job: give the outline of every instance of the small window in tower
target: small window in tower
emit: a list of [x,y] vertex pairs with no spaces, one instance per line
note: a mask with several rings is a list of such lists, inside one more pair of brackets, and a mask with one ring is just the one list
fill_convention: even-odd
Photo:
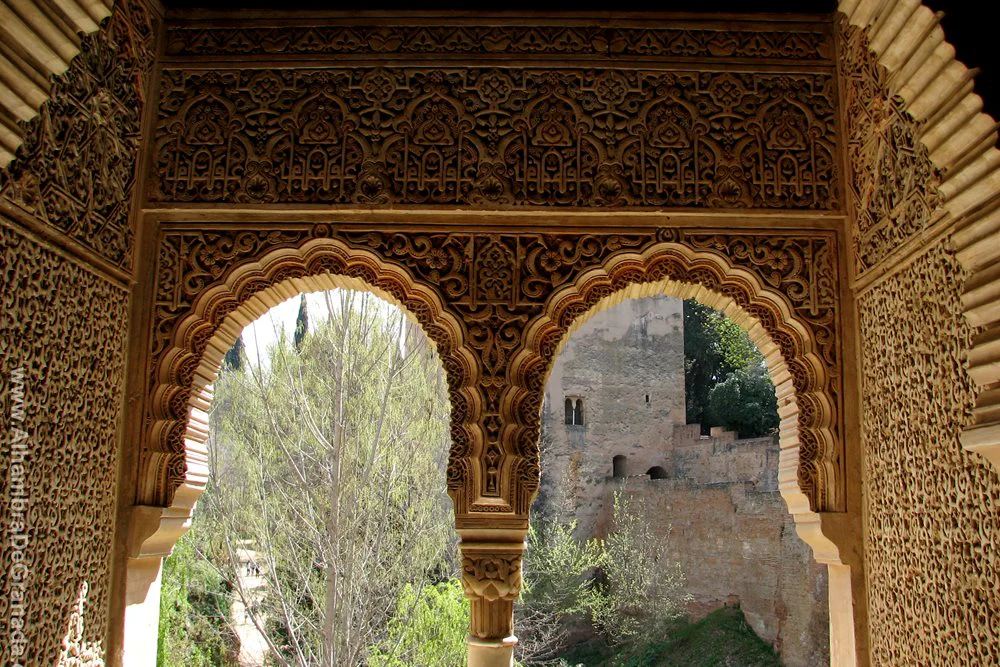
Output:
[[574,422],[574,411],[573,402],[571,398],[565,398],[565,425],[572,425]]
[[574,424],[580,426],[584,425],[583,408],[583,403],[582,399],[577,399],[574,414]]
[[645,394],[645,404],[647,408],[650,407],[650,394],[646,393],[648,394]]

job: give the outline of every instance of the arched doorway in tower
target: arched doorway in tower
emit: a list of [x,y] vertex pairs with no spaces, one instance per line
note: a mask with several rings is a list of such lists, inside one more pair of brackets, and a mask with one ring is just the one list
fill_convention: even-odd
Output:
[[445,480],[450,446],[450,411],[445,374],[437,351],[411,314],[371,292],[358,289],[335,289],[294,295],[244,328],[224,357],[216,377],[207,426],[208,483],[194,513],[192,530],[183,536],[164,565],[160,610],[159,650],[164,664],[180,664],[195,655],[219,665],[287,664],[292,665],[417,664],[423,639],[412,620],[443,600],[458,622],[439,626],[454,633],[454,656],[441,655],[445,664],[461,664],[465,655],[466,613],[455,557],[457,538]]

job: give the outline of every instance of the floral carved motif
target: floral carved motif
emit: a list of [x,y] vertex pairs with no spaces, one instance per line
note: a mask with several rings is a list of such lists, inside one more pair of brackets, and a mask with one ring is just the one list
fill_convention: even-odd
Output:
[[[836,248],[833,234],[818,232],[791,238],[785,234],[704,234],[675,229],[628,234],[538,233],[417,233],[335,230],[326,225],[300,225],[272,231],[167,232],[161,240],[152,338],[151,413],[153,440],[146,446],[158,485],[142,503],[165,504],[184,475],[184,434],[193,379],[205,349],[226,316],[255,293],[284,280],[325,273],[350,276],[382,291],[411,311],[435,341],[448,378],[452,405],[452,447],[447,480],[460,522],[483,512],[525,517],[538,483],[538,431],[543,377],[558,344],[574,321],[604,297],[631,284],[671,279],[697,284],[730,296],[765,327],[782,351],[795,384],[800,414],[800,482],[817,509],[831,508],[838,502],[837,480],[840,385]],[[753,280],[727,274],[735,268]]]
[[119,268],[132,270],[134,232],[129,217],[141,140],[140,131],[148,75],[153,63],[155,30],[150,12],[140,1],[118,2],[107,24],[96,33],[81,38],[81,53],[74,59],[68,71],[53,80],[49,99],[41,108],[38,116],[27,124],[24,144],[18,149],[16,160],[0,173],[0,197],[23,212],[51,226]]
[[155,202],[320,203],[345,206],[458,205],[488,208],[527,207],[690,207],[825,210],[838,209],[833,78],[830,74],[673,72],[614,69],[560,69],[360,67],[353,69],[256,69],[200,71],[165,69],[155,139],[155,167],[148,195]]
[[196,56],[350,54],[434,54],[440,56],[466,56],[482,54],[527,55],[538,57],[625,55],[652,57],[742,58],[817,61],[827,60],[832,50],[829,36],[822,29],[774,30],[759,24],[752,29],[679,27],[643,28],[580,26],[485,26],[481,25],[443,26],[356,25],[352,26],[231,27],[175,26],[168,30],[166,51],[170,55]]
[[857,271],[862,272],[874,266],[903,243],[923,230],[930,224],[939,200],[937,189],[941,179],[940,170],[931,162],[927,149],[920,140],[921,125],[905,111],[905,101],[889,92],[887,74],[868,45],[867,33],[843,21],[841,25],[841,42],[843,46],[840,63],[846,108],[847,146],[851,170],[847,188],[855,218],[855,260]]

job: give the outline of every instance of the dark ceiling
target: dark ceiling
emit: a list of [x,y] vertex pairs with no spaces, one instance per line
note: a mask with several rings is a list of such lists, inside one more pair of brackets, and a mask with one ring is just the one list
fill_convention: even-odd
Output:
[[[682,2],[675,0],[660,0],[653,2],[638,0],[597,1],[593,0],[478,0],[362,0],[353,2],[309,0],[286,0],[279,2],[264,0],[165,0],[167,8],[174,10],[202,9],[237,12],[247,9],[279,9],[283,10],[356,12],[363,11],[403,11],[416,13],[450,11],[466,14],[477,11],[493,13],[542,11],[571,12],[605,15],[611,12],[618,14],[644,14],[656,12],[695,12],[755,14],[781,13],[826,14],[836,10],[836,0],[701,0]],[[996,57],[998,36],[994,23],[985,17],[981,3],[970,0],[924,0],[933,10],[944,12],[943,26],[948,39],[956,48],[960,60],[970,67],[982,69],[976,81],[976,90],[984,99],[986,111],[996,118],[1000,118],[1000,63]]]

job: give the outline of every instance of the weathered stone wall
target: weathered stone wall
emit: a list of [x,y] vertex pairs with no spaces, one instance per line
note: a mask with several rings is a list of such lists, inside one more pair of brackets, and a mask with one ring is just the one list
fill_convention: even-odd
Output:
[[[685,416],[682,301],[666,297],[632,299],[595,315],[576,331],[556,359],[546,385],[543,413],[543,445],[553,453],[543,461],[543,495],[547,484],[563,484],[562,490],[578,508],[577,518],[580,535],[593,535],[602,506],[605,482],[611,475],[614,456],[626,456],[625,474],[640,474],[661,463],[673,437],[673,424],[683,424]],[[583,400],[584,425],[565,425],[564,402],[567,397]]]
[[687,440],[675,437],[675,448],[668,460],[667,479],[631,478],[606,486],[605,508],[611,508],[614,490],[622,489],[656,518],[656,526],[670,534],[671,558],[680,563],[687,579],[687,590],[695,597],[688,610],[696,619],[728,603],[738,602],[746,619],[758,635],[775,646],[785,664],[791,667],[829,664],[827,585],[825,567],[815,562],[807,545],[796,535],[794,523],[777,488],[778,444],[770,438],[733,441],[730,436]]
[[[610,518],[614,491],[624,488],[652,511],[661,530],[672,531],[673,558],[682,564],[694,599],[689,611],[697,617],[736,599],[757,633],[777,647],[787,665],[815,665],[829,663],[826,569],[813,561],[811,551],[797,536],[792,519],[777,488],[778,446],[772,438],[735,441],[733,434],[714,429],[712,437],[702,437],[700,424],[684,425],[684,364],[682,303],[676,299],[657,297],[629,300],[593,316],[573,334],[557,358],[547,384],[543,423],[542,498],[563,498],[577,508],[578,534],[588,537],[605,533]],[[584,400],[584,424],[565,424],[564,398]],[[613,477],[613,457],[626,456],[621,478]],[[650,471],[665,479],[650,479]]]
[[52,80],[50,97],[33,120],[20,126],[24,141],[10,165],[0,173],[0,283],[3,287],[0,323],[0,399],[5,433],[0,460],[0,665],[104,664],[111,598],[113,548],[131,282],[136,232],[130,213],[139,151],[144,89],[153,58],[153,17],[144,4],[121,1],[99,32],[82,38],[80,52],[66,73]]

